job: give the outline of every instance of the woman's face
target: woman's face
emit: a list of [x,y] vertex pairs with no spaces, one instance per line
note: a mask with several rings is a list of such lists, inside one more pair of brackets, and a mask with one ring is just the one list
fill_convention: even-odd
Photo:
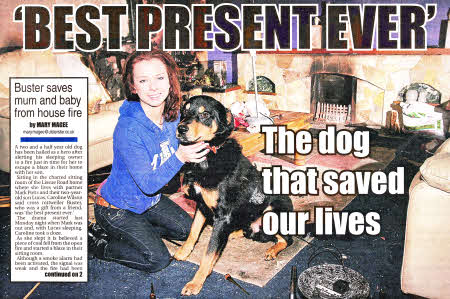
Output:
[[133,79],[134,84],[133,85],[134,91],[139,97],[142,102],[152,107],[159,107],[164,104],[165,101],[168,96],[170,88],[170,83],[165,64],[158,59],[153,59],[140,61],[134,64]]

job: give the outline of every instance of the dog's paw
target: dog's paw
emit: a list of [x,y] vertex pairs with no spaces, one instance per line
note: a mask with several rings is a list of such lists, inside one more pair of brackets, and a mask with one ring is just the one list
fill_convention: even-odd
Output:
[[188,282],[182,290],[181,295],[185,296],[196,295],[200,292],[203,286],[203,284],[199,283],[196,282],[192,280],[193,281]]
[[270,247],[267,251],[266,249],[265,256],[265,260],[267,261],[276,259],[277,256],[279,252],[275,246],[272,246],[274,247]]
[[188,255],[189,256],[193,249],[194,248],[190,246],[185,244],[180,247],[176,252],[174,255],[174,258],[177,260],[183,261],[187,259]]

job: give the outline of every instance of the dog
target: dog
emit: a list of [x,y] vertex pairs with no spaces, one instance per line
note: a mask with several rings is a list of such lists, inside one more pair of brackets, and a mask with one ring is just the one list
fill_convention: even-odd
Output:
[[208,143],[210,150],[205,161],[198,163],[186,163],[182,170],[182,188],[189,198],[197,201],[197,208],[188,238],[173,256],[177,260],[184,260],[190,255],[206,221],[212,224],[212,234],[206,251],[201,261],[200,266],[193,279],[184,286],[181,295],[195,295],[199,293],[206,279],[210,274],[229,238],[244,237],[262,242],[276,242],[265,253],[265,260],[275,259],[278,254],[292,243],[292,237],[280,235],[270,236],[265,234],[260,226],[263,213],[270,210],[276,213],[293,211],[292,200],[287,196],[277,196],[265,195],[262,191],[262,177],[258,171],[242,153],[241,147],[236,140],[229,137],[234,129],[234,120],[232,114],[219,102],[208,96],[194,96],[183,104],[181,110],[181,119],[177,129],[177,137],[181,144],[190,144],[201,141]]

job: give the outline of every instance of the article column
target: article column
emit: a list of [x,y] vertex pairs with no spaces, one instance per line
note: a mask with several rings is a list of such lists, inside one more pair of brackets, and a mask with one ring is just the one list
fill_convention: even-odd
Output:
[[88,131],[87,124],[88,78],[10,78],[11,140],[11,281],[51,281],[66,282],[70,281],[83,282],[87,281],[87,189],[88,185],[87,174]]

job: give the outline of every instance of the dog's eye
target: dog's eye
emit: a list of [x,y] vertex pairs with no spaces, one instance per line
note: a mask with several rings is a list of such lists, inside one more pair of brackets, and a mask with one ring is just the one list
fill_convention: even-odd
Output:
[[209,118],[210,118],[211,114],[210,116],[210,113],[205,111],[205,112],[200,113],[199,115],[199,119],[201,120],[205,120]]

